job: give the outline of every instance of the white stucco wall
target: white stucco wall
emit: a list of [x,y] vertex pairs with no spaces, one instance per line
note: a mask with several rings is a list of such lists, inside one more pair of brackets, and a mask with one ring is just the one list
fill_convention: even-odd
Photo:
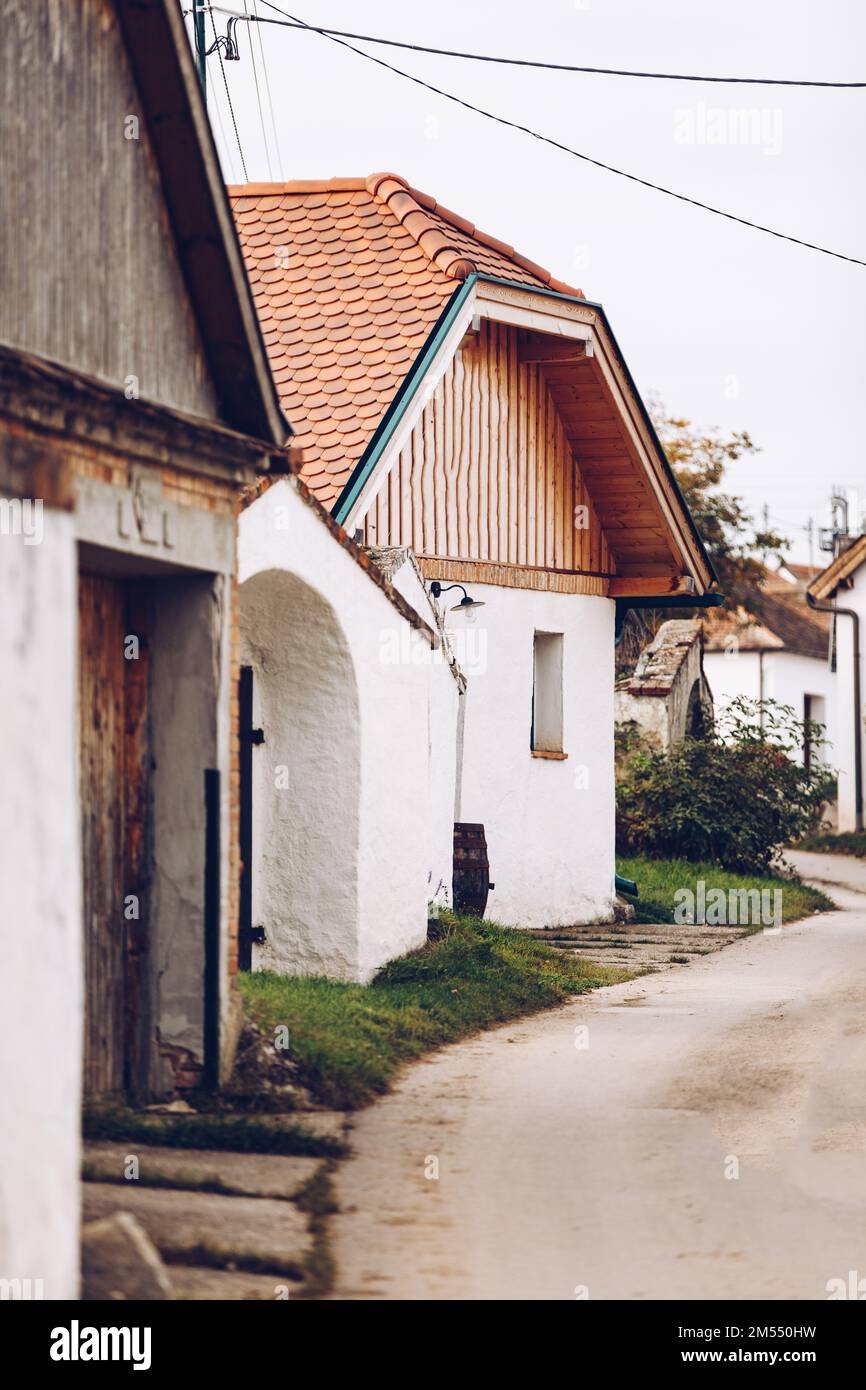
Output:
[[[471,597],[485,601],[471,627],[463,614],[448,613],[459,662],[468,675],[460,820],[484,823],[493,889],[488,899],[487,916],[507,925],[531,928],[609,918],[613,904],[615,872],[613,742],[614,714],[614,603],[603,598],[545,593],[471,584]],[[563,633],[563,761],[533,757],[530,746],[534,632]]]
[[853,685],[854,678],[853,623],[851,618],[841,614],[836,620],[836,710],[834,762],[839,772],[838,827],[840,831],[853,831],[856,825],[855,794],[855,717],[859,722],[861,733],[861,758],[863,762],[863,783],[866,790],[866,730],[863,723],[866,710],[866,674],[864,670],[863,649],[866,644],[866,569],[862,567],[854,572],[852,588],[839,591],[837,598],[840,607],[853,609],[860,617],[860,668],[861,702],[859,711],[855,711]]
[[0,931],[3,937],[0,976],[0,1279],[41,1280],[44,1298],[74,1298],[78,1288],[78,1269],[82,998],[82,959],[77,774],[76,664],[77,588],[73,517],[45,508],[42,544],[26,545],[22,536],[0,535],[0,710],[0,766],[3,770],[3,793],[0,799]]
[[[458,694],[456,680],[423,636],[416,632],[286,479],[271,487],[241,515],[239,533],[242,661],[253,664],[266,743],[254,749],[254,924],[264,925],[268,944],[255,950],[254,965],[285,971],[367,981],[384,962],[426,940],[427,901],[441,877],[450,889],[450,853],[454,792],[454,738]],[[288,788],[275,787],[274,763],[288,767]]]
[[[452,904],[453,830],[456,797],[457,737],[460,701],[465,700],[465,678],[458,684],[449,665],[449,653],[442,648],[430,660],[428,683],[428,827],[430,864],[428,880],[428,902],[432,910]],[[435,626],[437,616],[433,601],[415,564],[408,560],[393,575],[393,586],[431,626]]]
[[756,699],[760,698],[762,687],[764,698],[794,707],[799,719],[803,717],[805,694],[824,700],[824,716],[819,720],[825,724],[828,743],[822,750],[823,759],[833,767],[837,766],[841,750],[838,743],[840,730],[836,707],[838,678],[832,671],[828,660],[822,660],[785,651],[768,651],[763,653],[763,686],[759,663],[759,653],[740,650],[736,653],[704,652],[704,668],[714,696],[717,713],[721,715],[732,698],[741,695]]

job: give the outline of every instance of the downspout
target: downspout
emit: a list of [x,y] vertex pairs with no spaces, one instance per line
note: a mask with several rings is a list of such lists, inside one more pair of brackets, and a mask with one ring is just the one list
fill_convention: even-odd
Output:
[[861,689],[860,658],[860,618],[858,613],[853,609],[821,604],[807,591],[806,597],[808,605],[812,610],[851,618],[853,629],[853,653],[854,675],[853,681],[854,713],[855,783],[855,832],[863,832],[863,783],[862,750]]

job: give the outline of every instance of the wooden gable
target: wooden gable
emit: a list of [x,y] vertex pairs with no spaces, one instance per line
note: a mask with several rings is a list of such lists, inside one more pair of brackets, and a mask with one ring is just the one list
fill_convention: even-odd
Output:
[[672,583],[681,571],[660,507],[634,456],[599,364],[582,342],[512,327],[485,317],[452,359],[379,488],[363,522],[366,545],[411,545],[429,578],[461,579],[570,592],[608,594],[612,580],[649,577]]

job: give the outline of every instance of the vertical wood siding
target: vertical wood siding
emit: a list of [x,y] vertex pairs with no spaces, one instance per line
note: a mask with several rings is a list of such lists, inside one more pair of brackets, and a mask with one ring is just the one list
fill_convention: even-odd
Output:
[[[477,345],[458,351],[371,507],[365,523],[366,544],[409,545],[419,554],[540,568],[611,573],[616,570],[540,366],[518,363],[515,330],[484,320]],[[577,507],[586,507],[587,526],[576,526]]]
[[107,0],[36,0],[31,4],[0,0],[0,91],[0,181],[3,209],[0,251],[0,340],[120,385],[135,376],[140,396],[213,419],[220,413],[179,264],[143,115],[112,4]]

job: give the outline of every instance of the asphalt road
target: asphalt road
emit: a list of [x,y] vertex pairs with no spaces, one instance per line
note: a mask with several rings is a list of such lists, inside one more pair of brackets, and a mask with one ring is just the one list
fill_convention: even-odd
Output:
[[[834,883],[848,882],[861,890],[827,889],[844,910],[740,941],[695,963],[597,992],[569,1005],[442,1051],[407,1070],[392,1094],[358,1116],[352,1135],[355,1154],[336,1174],[340,1212],[331,1228],[340,1298],[433,1299],[803,1299],[826,1298],[828,1281],[866,1272],[866,865],[823,855]],[[804,860],[807,874],[821,866]]]

